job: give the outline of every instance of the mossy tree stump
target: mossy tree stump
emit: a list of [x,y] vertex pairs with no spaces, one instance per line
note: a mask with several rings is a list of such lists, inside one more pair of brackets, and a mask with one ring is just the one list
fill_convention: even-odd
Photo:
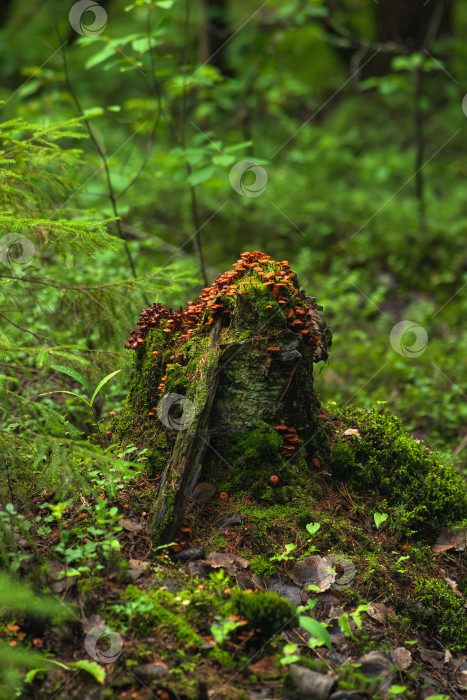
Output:
[[326,360],[332,334],[320,315],[315,300],[299,288],[297,278],[286,261],[277,263],[261,252],[243,253],[232,270],[221,275],[210,288],[204,288],[198,300],[176,310],[157,304],[142,310],[138,329],[132,332],[126,347],[135,351],[129,395],[120,414],[112,424],[113,439],[121,446],[132,443],[139,449],[148,448],[151,472],[162,475],[151,523],[155,541],[162,542],[173,538],[180,524],[189,498],[198,480],[208,481],[232,493],[250,492],[256,497],[274,490],[274,501],[285,502],[301,482],[309,482],[316,470],[315,464],[326,441],[319,404],[313,389],[313,363]]

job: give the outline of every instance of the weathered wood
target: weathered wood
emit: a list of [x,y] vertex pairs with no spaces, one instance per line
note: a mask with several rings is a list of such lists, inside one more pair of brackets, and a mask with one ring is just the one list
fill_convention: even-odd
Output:
[[[150,525],[150,531],[155,534],[155,539],[162,542],[171,540],[175,536],[186,508],[187,502],[198,480],[204,455],[209,441],[208,427],[211,409],[215,398],[219,381],[219,374],[218,369],[220,353],[217,362],[207,376],[205,382],[205,399],[199,407],[189,428],[178,433],[173,451],[169,461],[163,473]],[[220,329],[220,319],[216,322],[216,326],[211,342],[211,348],[214,348]]]

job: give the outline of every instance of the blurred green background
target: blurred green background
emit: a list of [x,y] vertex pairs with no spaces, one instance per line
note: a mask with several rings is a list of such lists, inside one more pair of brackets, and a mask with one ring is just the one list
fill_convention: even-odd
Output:
[[[320,302],[335,336],[329,364],[318,369],[317,388],[323,401],[368,406],[385,401],[410,430],[463,469],[467,470],[467,371],[465,362],[467,301],[465,176],[467,172],[466,117],[462,106],[467,84],[467,6],[456,1],[265,0],[195,0],[110,0],[101,3],[4,1],[0,11],[1,154],[5,167],[0,236],[16,231],[34,243],[35,253],[28,261],[0,265],[0,346],[3,430],[33,443],[44,439],[52,415],[85,433],[93,430],[90,416],[73,396],[38,398],[40,392],[77,387],[52,365],[75,367],[95,386],[107,372],[124,369],[98,398],[97,417],[102,420],[110,410],[118,410],[126,394],[132,355],[122,347],[146,303],[184,304],[234,262],[244,250],[262,250],[277,260],[287,259],[306,290]],[[245,172],[235,191],[228,178],[233,165],[254,162],[267,186],[255,191],[255,173]],[[70,133],[49,133],[49,127],[82,115],[89,118],[74,130],[88,137],[78,140]],[[96,226],[87,233],[82,224],[118,218],[106,226],[117,245]],[[410,322],[404,335],[392,330],[401,321]],[[81,162],[73,160],[76,147],[82,150]],[[70,236],[65,220],[77,227]],[[24,119],[11,129],[8,120]]]

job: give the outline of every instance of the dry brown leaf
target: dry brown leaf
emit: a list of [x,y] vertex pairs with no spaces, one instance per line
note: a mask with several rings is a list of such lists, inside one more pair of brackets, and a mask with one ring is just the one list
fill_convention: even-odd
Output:
[[407,669],[411,665],[412,661],[412,656],[409,650],[404,647],[398,647],[391,651],[391,659],[394,664],[398,670],[402,671]]
[[123,518],[118,521],[118,523],[124,530],[135,533],[143,530],[144,526],[139,523],[135,521],[129,519]]
[[263,658],[257,662],[249,666],[249,671],[254,674],[260,676],[269,675],[273,675],[277,674],[276,657],[274,656],[268,656]]
[[147,561],[139,560],[130,558],[129,561],[129,566],[128,573],[135,581],[144,571],[150,562]]
[[196,499],[203,502],[208,500],[214,496],[216,492],[216,488],[213,484],[206,482],[198,483],[192,493],[192,496]]
[[465,550],[467,541],[467,529],[461,529],[446,528],[441,531],[435,544],[432,548],[432,552],[435,554],[439,554],[450,549],[454,549]]
[[389,610],[388,610],[387,606],[382,603],[372,603],[367,613],[373,619],[382,624],[384,624],[387,622],[388,614]]

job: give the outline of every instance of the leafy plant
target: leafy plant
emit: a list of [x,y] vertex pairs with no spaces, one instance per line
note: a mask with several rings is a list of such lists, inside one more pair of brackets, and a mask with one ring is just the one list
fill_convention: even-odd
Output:
[[332,650],[332,645],[330,636],[326,628],[326,624],[320,622],[314,618],[307,616],[299,616],[299,623],[311,636],[308,641],[308,645],[312,648],[325,645],[329,650]]
[[[4,573],[0,572],[0,610],[2,615],[14,613],[19,619],[26,614],[34,615],[53,619],[57,622],[62,622],[73,618],[73,608],[51,597],[43,597],[36,594],[31,587],[12,578]],[[25,676],[24,680],[29,681],[41,670],[50,671],[53,665],[52,661],[39,653],[19,646],[8,646],[2,641],[0,645],[0,678],[1,684],[0,691],[4,697],[15,697],[20,691],[22,686],[21,671],[26,668],[31,669],[29,676]]]
[[374,521],[377,529],[379,529],[382,524],[388,519],[388,514],[376,512],[374,514]]
[[283,656],[279,660],[280,665],[287,665],[298,662],[301,657],[295,653],[298,649],[298,645],[293,643],[288,643],[282,648],[282,652]]
[[290,543],[285,545],[283,553],[276,555],[270,558],[270,561],[288,561],[294,559],[294,557],[290,556],[291,552],[297,548],[297,544]]
[[354,622],[358,629],[362,630],[363,622],[361,617],[361,613],[366,611],[370,609],[370,606],[365,604],[366,605],[359,605],[355,611],[350,613],[343,613],[339,618],[338,622],[340,629],[344,632],[346,636],[356,641],[358,640],[353,633],[351,629],[350,622],[350,617]]
[[[90,397],[86,398],[83,397],[78,393],[65,390],[57,390],[40,394],[39,396],[62,393],[63,394],[69,394],[76,397],[87,405],[93,412],[95,418],[97,418],[94,402],[97,395],[102,388],[110,379],[122,370],[115,370],[103,378],[99,383]],[[78,372],[72,368],[55,365],[51,365],[51,367],[73,378],[83,385],[89,392],[91,395],[92,390],[87,380]]]
[[220,615],[216,617],[216,621],[211,624],[210,630],[216,644],[222,645],[234,630],[247,624],[247,620],[235,620],[227,618],[222,618]]

